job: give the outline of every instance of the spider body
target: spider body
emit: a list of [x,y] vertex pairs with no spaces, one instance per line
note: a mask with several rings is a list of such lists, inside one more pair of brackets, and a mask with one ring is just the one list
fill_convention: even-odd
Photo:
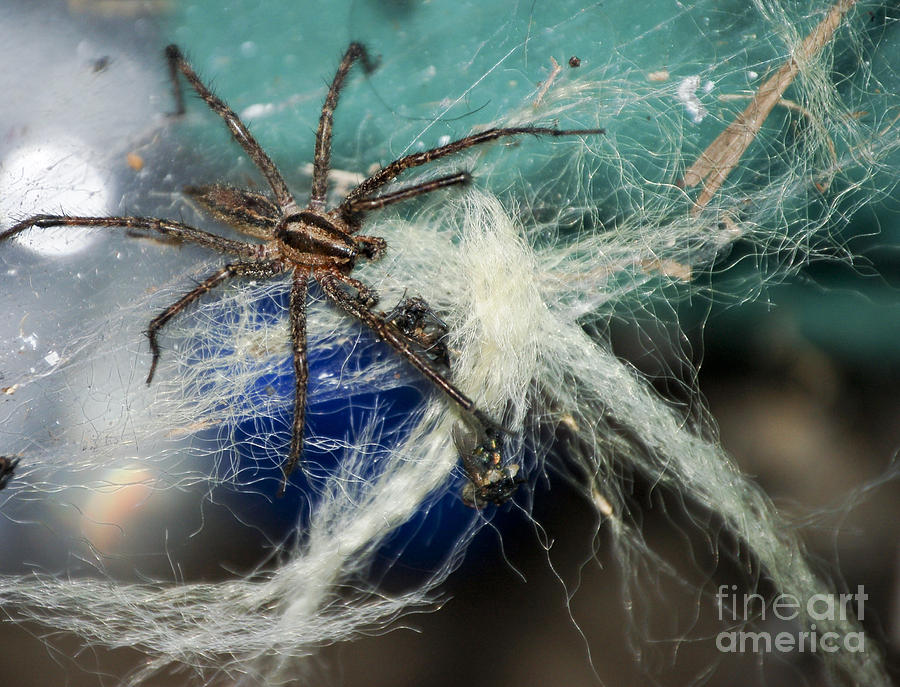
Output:
[[359,259],[377,260],[388,248],[383,238],[358,234],[367,213],[442,188],[467,184],[471,178],[466,170],[380,194],[380,190],[406,170],[500,138],[524,134],[558,136],[600,134],[603,129],[567,130],[530,126],[488,129],[438,147],[396,159],[359,184],[334,209],[326,210],[326,184],[330,163],[333,115],[344,80],[354,62],[360,60],[367,72],[374,69],[363,46],[353,42],[344,54],[324,102],[316,135],[311,193],[306,208],[296,202],[279,171],[237,115],[201,81],[176,45],[166,49],[178,115],[185,110],[178,76],[182,76],[222,120],[268,182],[271,195],[220,185],[186,187],[183,191],[214,217],[259,242],[230,240],[173,220],[149,217],[77,217],[62,215],[36,215],[0,232],[0,242],[30,227],[73,226],[124,228],[136,236],[159,234],[174,240],[192,242],[236,258],[212,274],[152,319],[146,332],[152,356],[147,382],[152,382],[161,353],[157,334],[167,323],[197,299],[233,277],[268,278],[287,273],[291,275],[289,318],[295,378],[295,400],[290,451],[286,460],[280,494],[302,454],[308,373],[306,339],[306,306],[309,279],[314,279],[332,304],[371,329],[417,369],[458,406],[466,422],[476,430],[463,462],[469,479],[464,500],[477,507],[507,500],[515,489],[518,465],[503,466],[499,426],[450,381],[450,359],[442,340],[447,329],[422,299],[407,299],[388,314],[373,309],[379,300],[375,291],[350,275]]

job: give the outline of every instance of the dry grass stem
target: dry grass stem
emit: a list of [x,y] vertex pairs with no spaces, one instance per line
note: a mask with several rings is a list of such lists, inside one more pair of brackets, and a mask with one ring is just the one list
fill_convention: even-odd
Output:
[[704,151],[685,173],[683,180],[684,187],[690,188],[703,181],[704,187],[694,205],[693,213],[697,214],[708,204],[755,137],[763,123],[775,105],[782,101],[782,95],[798,74],[802,64],[810,59],[829,42],[846,12],[855,4],[857,0],[841,0],[832,6],[827,15],[805,39],[783,66],[760,87],[756,95],[747,107]]

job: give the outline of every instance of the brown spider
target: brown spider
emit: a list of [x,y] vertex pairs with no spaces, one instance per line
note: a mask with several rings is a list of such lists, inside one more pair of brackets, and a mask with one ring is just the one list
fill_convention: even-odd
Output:
[[157,335],[161,328],[195,300],[232,277],[268,278],[288,272],[292,278],[289,311],[295,380],[295,401],[290,452],[283,466],[284,477],[279,495],[302,454],[308,373],[306,338],[306,306],[309,278],[314,278],[330,302],[372,329],[460,407],[476,434],[465,440],[468,455],[492,456],[478,463],[469,458],[465,465],[471,484],[467,485],[465,500],[474,505],[505,502],[515,490],[518,465],[503,466],[500,457],[499,427],[448,379],[449,363],[446,352],[436,345],[442,324],[432,316],[424,301],[408,301],[386,315],[373,309],[379,299],[373,290],[350,275],[358,258],[379,259],[387,248],[384,238],[358,235],[366,213],[437,189],[469,183],[471,176],[465,170],[377,195],[378,191],[405,170],[504,137],[525,134],[557,136],[601,134],[603,129],[565,130],[531,126],[490,129],[432,149],[398,158],[360,183],[336,207],[326,211],[326,184],[330,163],[333,114],[346,76],[354,62],[359,59],[368,73],[373,67],[363,46],[352,42],[343,56],[322,107],[316,137],[311,194],[305,209],[295,200],[278,170],[237,115],[205,86],[175,44],[165,48],[179,115],[185,108],[178,77],[179,72],[208,105],[223,121],[266,179],[274,196],[218,185],[189,187],[184,190],[217,219],[262,242],[242,242],[221,237],[176,221],[150,217],[80,217],[60,215],[35,215],[0,233],[0,242],[30,227],[75,226],[125,228],[130,232],[156,232],[179,241],[196,243],[238,259],[226,264],[156,316],[146,329],[152,357],[147,383],[152,381],[160,355]]

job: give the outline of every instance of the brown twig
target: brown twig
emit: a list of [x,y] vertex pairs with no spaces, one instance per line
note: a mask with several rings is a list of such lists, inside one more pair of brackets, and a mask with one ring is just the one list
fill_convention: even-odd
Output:
[[[792,100],[784,98],[780,98],[776,104],[777,105],[801,114],[809,121],[811,125],[815,125],[813,113],[802,105]],[[833,168],[837,168],[837,152],[833,140],[825,132],[825,140],[832,163]],[[750,95],[734,94],[725,94],[718,96],[720,101],[744,100],[755,97]],[[814,183],[820,192],[824,192],[830,185],[830,181],[820,181]]]
[[685,173],[682,183],[684,187],[692,187],[703,181],[704,186],[693,208],[694,215],[706,206],[754,139],[763,123],[775,105],[781,101],[784,92],[797,75],[803,63],[811,59],[832,37],[846,12],[855,4],[857,0],[838,0],[826,16],[804,40],[782,67],[760,87],[756,95],[747,107],[706,149]]

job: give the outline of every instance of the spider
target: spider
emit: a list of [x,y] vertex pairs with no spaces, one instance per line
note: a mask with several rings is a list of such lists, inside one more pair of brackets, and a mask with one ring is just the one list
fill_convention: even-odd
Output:
[[279,496],[300,459],[303,445],[308,374],[306,328],[306,305],[310,278],[315,280],[329,302],[371,329],[377,336],[391,346],[458,406],[474,434],[465,438],[465,453],[486,459],[464,461],[470,483],[465,486],[465,502],[476,506],[507,501],[516,488],[518,465],[502,465],[500,450],[502,428],[449,380],[449,358],[441,346],[435,347],[443,326],[421,299],[403,302],[389,314],[374,310],[379,298],[374,290],[350,275],[359,259],[378,260],[388,247],[383,238],[358,234],[367,214],[393,204],[440,189],[468,184],[472,176],[465,170],[379,194],[380,190],[404,171],[501,138],[520,135],[568,136],[602,134],[604,129],[559,130],[555,128],[528,126],[487,129],[435,148],[396,159],[357,185],[333,209],[326,209],[326,185],[330,164],[333,115],[347,75],[355,61],[361,61],[367,74],[375,68],[363,45],[353,42],[344,53],[324,101],[316,133],[311,192],[306,208],[296,201],[274,163],[256,141],[240,118],[201,81],[176,44],[165,49],[178,115],[185,111],[179,73],[222,120],[267,181],[271,195],[216,184],[186,187],[183,191],[214,217],[257,241],[239,241],[225,238],[170,219],[130,216],[96,217],[39,214],[28,218],[0,233],[1,242],[30,227],[78,226],[126,229],[128,234],[143,237],[154,232],[177,241],[192,242],[234,258],[152,319],[146,332],[152,357],[146,383],[152,382],[160,357],[159,330],[197,299],[229,279],[240,277],[261,279],[290,274],[289,319],[295,381],[295,398],[290,449],[285,461]]
[[15,469],[19,462],[19,458],[14,456],[0,456],[0,490],[6,487],[7,483],[14,475]]

